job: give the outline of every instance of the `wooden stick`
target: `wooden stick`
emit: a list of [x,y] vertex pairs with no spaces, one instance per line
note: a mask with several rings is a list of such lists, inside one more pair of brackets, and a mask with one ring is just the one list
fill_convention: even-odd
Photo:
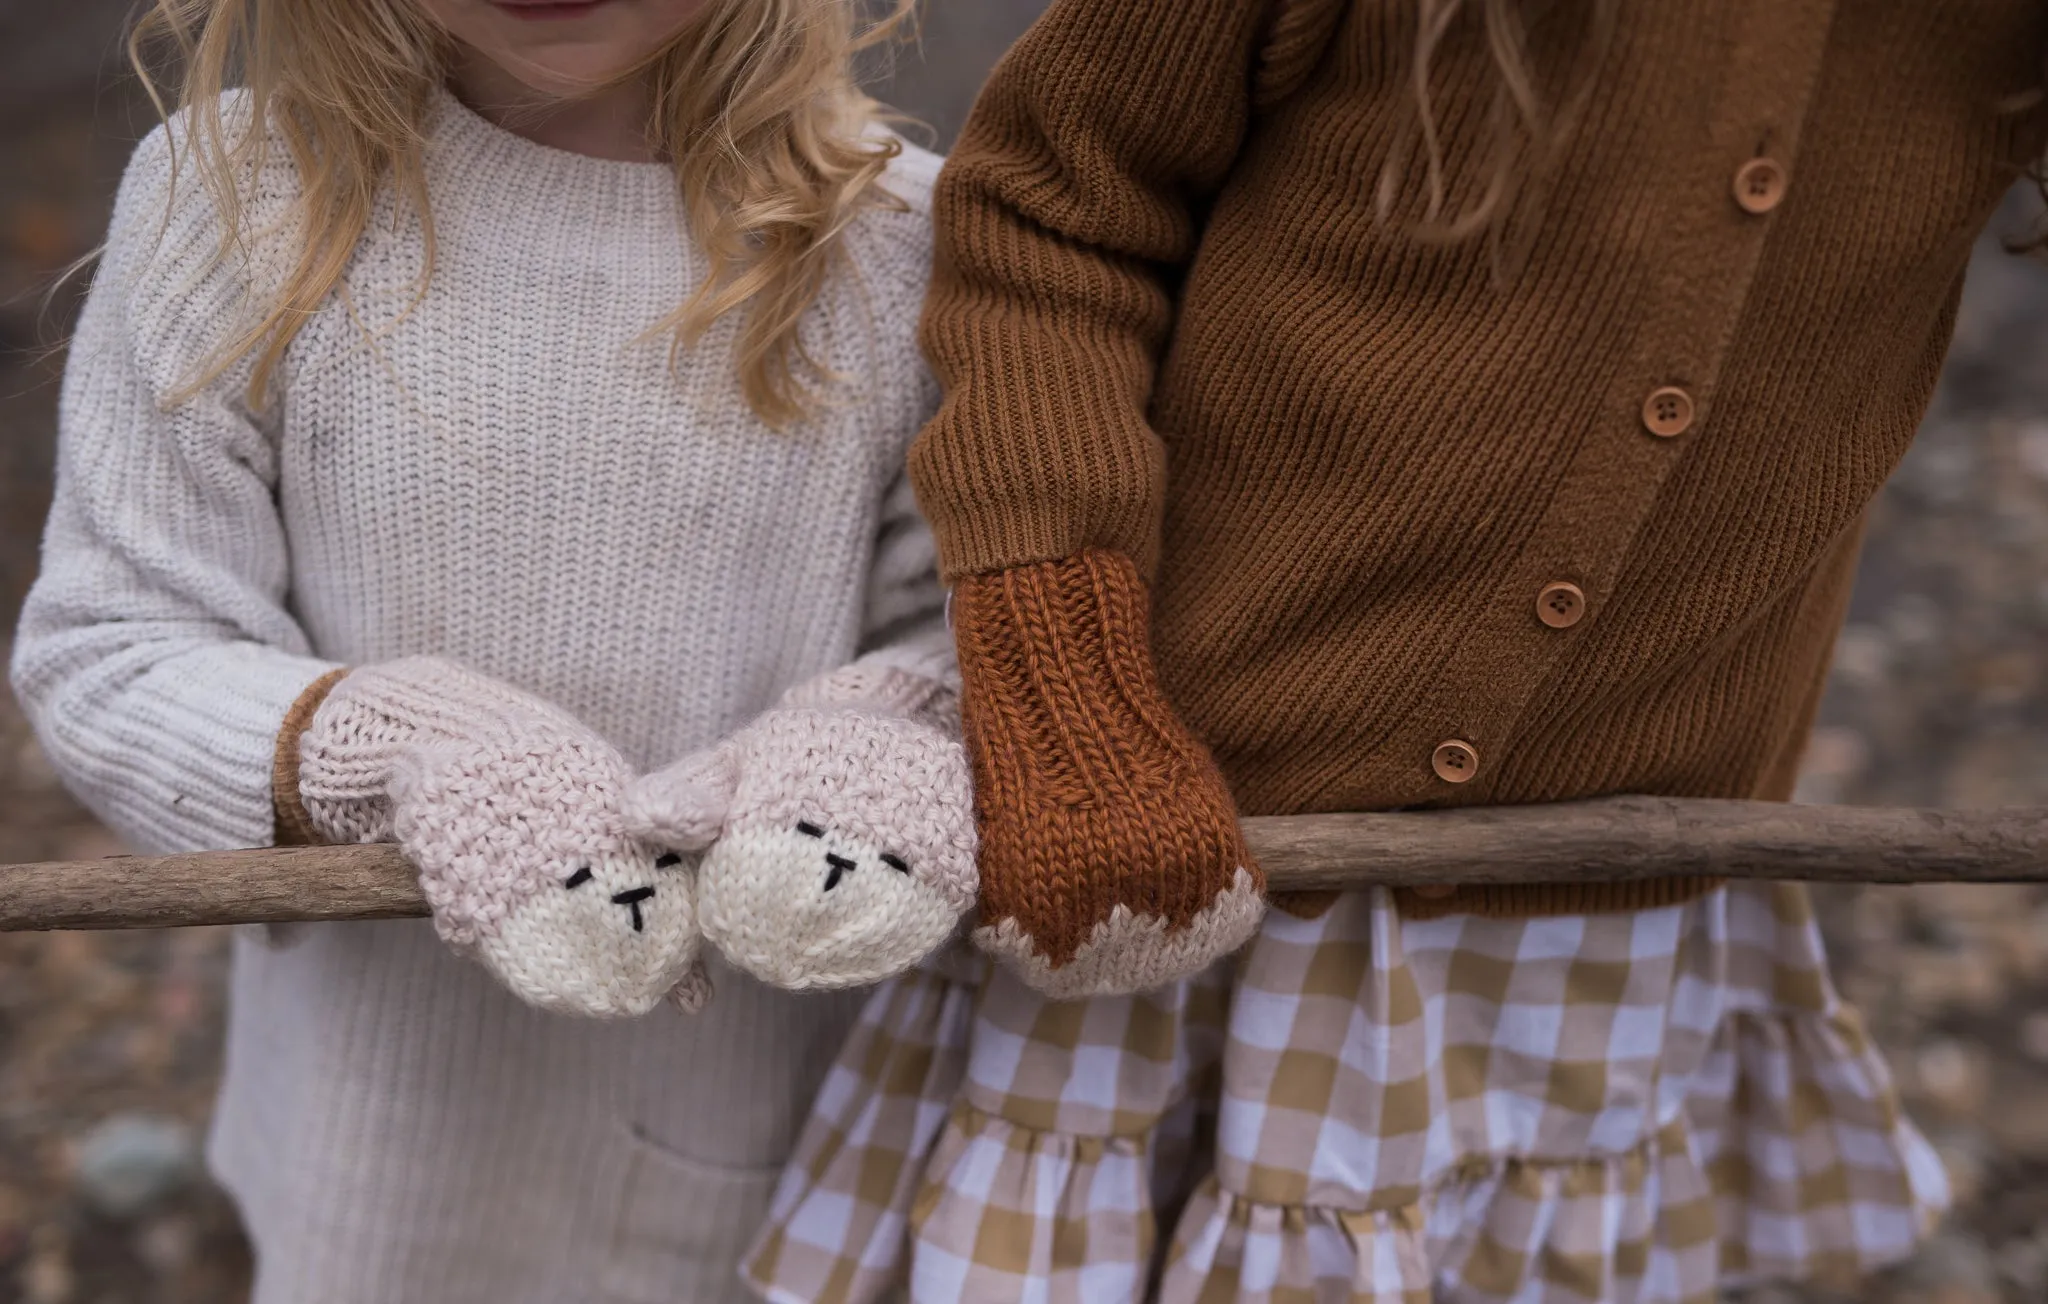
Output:
[[[1503,884],[1620,881],[1694,875],[1866,883],[2048,881],[2048,809],[1961,811],[1810,806],[1629,796],[1575,803],[1446,811],[1247,819],[1247,838],[1276,889],[1354,888],[1369,884]],[[0,866],[0,931],[125,928],[412,917],[427,913],[411,869],[394,848],[380,846],[259,850]]]

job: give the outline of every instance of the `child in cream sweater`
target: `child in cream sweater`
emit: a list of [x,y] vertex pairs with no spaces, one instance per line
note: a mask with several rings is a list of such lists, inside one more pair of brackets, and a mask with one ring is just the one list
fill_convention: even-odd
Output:
[[300,841],[397,840],[418,865],[436,922],[323,925],[237,939],[226,1071],[210,1152],[256,1244],[258,1304],[723,1299],[810,1097],[856,1010],[845,988],[913,962],[947,936],[974,891],[964,754],[946,725],[953,670],[930,541],[903,478],[904,449],[938,402],[912,338],[929,266],[928,196],[938,160],[883,131],[848,70],[860,36],[841,0],[383,0],[331,7],[274,0],[163,0],[148,23],[186,40],[186,105],[131,162],[65,378],[57,491],[39,580],[22,616],[13,683],[72,790],[136,847],[161,852]]

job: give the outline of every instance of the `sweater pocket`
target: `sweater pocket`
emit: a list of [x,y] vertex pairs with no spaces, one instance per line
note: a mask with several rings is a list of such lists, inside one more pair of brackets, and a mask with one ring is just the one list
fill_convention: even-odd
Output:
[[657,1144],[636,1128],[627,1131],[624,1171],[600,1279],[601,1298],[609,1304],[677,1304],[678,1300],[711,1304],[751,1300],[738,1275],[739,1261],[765,1216],[781,1166],[731,1167],[697,1161]]

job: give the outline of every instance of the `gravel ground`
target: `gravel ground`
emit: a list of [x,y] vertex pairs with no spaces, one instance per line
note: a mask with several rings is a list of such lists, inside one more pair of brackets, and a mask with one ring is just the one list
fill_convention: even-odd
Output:
[[[1868,548],[1800,797],[1813,802],[1964,807],[2048,803],[2048,366],[2048,271],[1987,244],[1979,252],[1944,386],[1916,447],[1876,508]],[[193,1153],[218,1067],[224,936],[197,930],[156,934],[0,936],[0,1304],[228,1304],[244,1296],[249,1263],[231,1209],[206,1180]],[[2048,888],[1829,889],[1817,893],[1843,991],[1860,1006],[1958,1187],[1958,1213],[1922,1255],[1879,1280],[1840,1290],[1763,1288],[1745,1293],[1747,1304],[2035,1304],[2048,1299]],[[6,626],[33,571],[35,538],[47,500],[55,357],[70,298],[39,304],[53,271],[92,247],[142,108],[133,87],[107,78],[105,58],[126,0],[0,1],[0,594]],[[10,700],[0,694],[0,863],[105,855],[119,848],[66,797]],[[937,9],[924,62],[903,67],[896,96],[947,133],[991,54],[1029,15],[1029,0]],[[1998,229],[2015,230],[2029,210],[2017,197]]]

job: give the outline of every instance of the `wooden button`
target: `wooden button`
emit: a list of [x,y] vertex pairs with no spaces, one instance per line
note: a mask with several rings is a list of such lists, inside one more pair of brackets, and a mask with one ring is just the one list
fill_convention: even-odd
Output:
[[1460,740],[1450,740],[1442,743],[1435,749],[1432,760],[1433,768],[1438,777],[1449,783],[1464,783],[1477,776],[1479,765],[1479,757],[1475,748],[1470,744]]
[[1695,406],[1690,394],[1681,388],[1667,386],[1654,391],[1645,402],[1642,415],[1645,426],[1652,434],[1669,439],[1683,433],[1694,423]]
[[1560,581],[1545,586],[1540,592],[1537,603],[1537,614],[1544,625],[1557,629],[1569,628],[1579,622],[1585,613],[1586,602],[1583,590],[1574,584]]
[[1734,176],[1734,196],[1739,206],[1748,213],[1760,215],[1775,209],[1783,199],[1787,188],[1787,174],[1781,163],[1769,158],[1755,158],[1743,165]]

